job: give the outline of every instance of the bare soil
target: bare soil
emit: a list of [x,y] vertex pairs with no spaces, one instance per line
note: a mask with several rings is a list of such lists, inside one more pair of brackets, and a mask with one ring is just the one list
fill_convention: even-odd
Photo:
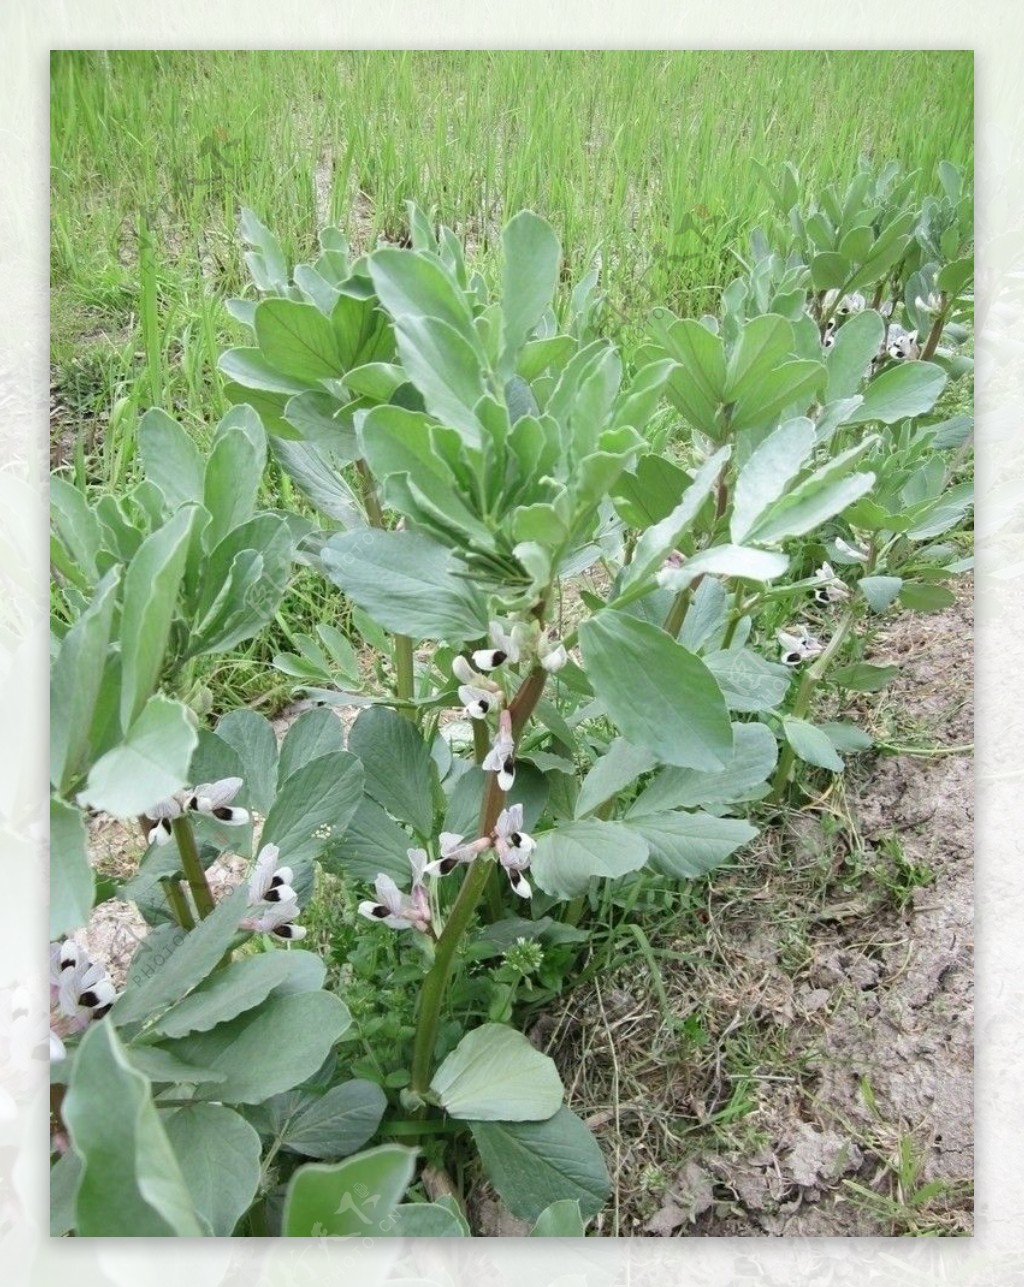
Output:
[[973,763],[963,747],[973,739],[972,685],[973,607],[969,584],[950,609],[930,616],[899,615],[874,641],[870,661],[901,664],[901,672],[881,697],[864,699],[861,723],[890,745],[911,746],[925,753],[850,756],[846,774],[765,832],[743,862],[708,879],[702,904],[651,944],[687,957],[685,962],[662,956],[661,979],[675,1019],[673,1032],[655,993],[635,966],[605,979],[554,1017],[542,1042],[557,1059],[573,1092],[572,1107],[595,1128],[612,1170],[616,1191],[600,1232],[606,1236],[965,1236],[972,1231],[973,1105],[972,954],[973,876]]

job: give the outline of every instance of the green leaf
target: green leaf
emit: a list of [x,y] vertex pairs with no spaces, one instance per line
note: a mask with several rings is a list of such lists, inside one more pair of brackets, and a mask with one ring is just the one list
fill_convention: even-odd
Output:
[[856,692],[878,692],[889,683],[900,671],[900,667],[896,665],[880,666],[862,662],[858,662],[839,668],[831,673],[830,679],[839,686]]
[[536,1222],[552,1203],[565,1200],[578,1201],[583,1219],[590,1219],[601,1210],[611,1186],[599,1145],[585,1124],[564,1106],[548,1121],[527,1123],[497,1122],[470,1123],[485,1173],[510,1211],[519,1219]]
[[289,523],[281,515],[261,513],[230,531],[214,548],[203,566],[199,602],[194,614],[193,635],[189,644],[189,656],[216,650],[225,650],[257,633],[274,616],[290,579],[293,549],[297,539]]
[[731,432],[773,422],[780,413],[797,404],[802,408],[815,399],[824,383],[826,367],[819,361],[802,359],[786,362],[776,367],[763,378],[757,386],[736,403],[730,419]]
[[884,322],[875,310],[865,310],[848,319],[836,332],[834,343],[825,358],[828,380],[826,400],[831,403],[860,393],[864,377],[881,346],[885,331]]
[[856,752],[869,749],[875,744],[873,737],[862,729],[853,724],[842,722],[825,722],[818,727],[826,733],[836,750],[840,752]]
[[60,476],[54,475],[51,479],[50,494],[53,527],[74,563],[92,582],[97,576],[96,560],[102,544],[102,530],[95,512],[79,489]]
[[190,540],[199,509],[191,506],[179,510],[165,525],[143,541],[130,563],[125,574],[121,627],[122,685],[120,712],[122,728],[127,729],[139,715],[157,685],[163,666]]
[[355,1079],[334,1086],[321,1096],[314,1098],[303,1096],[298,1110],[290,1114],[278,1134],[283,1148],[309,1157],[334,1159],[355,1153],[372,1137],[380,1124],[387,1106],[387,1098],[380,1086],[367,1080]]
[[327,871],[372,883],[380,872],[387,874],[400,885],[407,886],[412,878],[407,853],[412,841],[411,836],[401,828],[371,799],[364,796],[340,840],[328,843],[319,860]]
[[666,517],[643,533],[637,543],[633,557],[622,574],[620,590],[616,602],[627,602],[642,592],[645,584],[692,524],[704,502],[711,493],[719,476],[731,453],[731,448],[727,446],[718,450],[701,465],[678,504]]
[[944,293],[952,299],[956,299],[973,279],[974,273],[974,258],[973,254],[964,258],[956,260],[943,266],[936,277],[936,285],[939,291]]
[[329,839],[342,836],[363,795],[364,770],[355,755],[345,752],[335,752],[316,758],[296,771],[282,785],[266,819],[261,837],[261,844],[274,843],[280,848],[282,862],[297,867],[317,857]]
[[225,1080],[222,1074],[186,1063],[155,1045],[128,1045],[126,1053],[133,1067],[154,1083],[163,1083],[179,1085],[198,1085],[204,1082],[221,1082]]
[[665,309],[654,310],[655,331],[669,356],[680,365],[670,376],[666,388],[667,397],[691,423],[713,437],[718,433],[717,413],[722,403],[726,377],[726,366],[722,340],[694,319],[676,319]]
[[366,793],[399,821],[411,825],[424,840],[433,834],[433,775],[430,751],[415,725],[396,712],[383,707],[373,707],[362,710],[349,733],[349,748],[363,763]]
[[258,417],[247,407],[238,407],[229,412],[220,425],[207,463],[204,478],[203,504],[211,516],[211,523],[204,533],[204,543],[210,550],[233,529],[252,518],[266,462],[266,436]]
[[605,611],[581,625],[579,635],[587,675],[593,685],[595,693],[628,741],[657,755],[663,763],[705,769],[723,766],[731,753],[732,732],[722,692],[705,663],[656,627],[616,612]]
[[834,251],[825,251],[814,256],[811,261],[811,282],[816,291],[842,288],[850,275],[851,266],[846,256]]
[[181,703],[157,695],[151,698],[120,744],[102,756],[92,767],[79,802],[122,818],[131,818],[142,813],[156,802],[168,797],[187,783],[189,766],[198,738],[190,711]]
[[49,1176],[50,1220],[49,1234],[51,1238],[63,1237],[73,1230],[75,1221],[75,1205],[82,1172],[82,1163],[77,1153],[72,1149],[67,1149],[51,1167]]
[[575,807],[575,817],[580,820],[642,775],[655,767],[659,761],[650,751],[634,747],[623,738],[616,738],[598,758],[584,780]]
[[385,628],[417,639],[434,638],[456,643],[479,637],[487,633],[486,607],[478,591],[460,573],[460,565],[444,546],[415,532],[386,532],[367,529],[333,536],[324,546],[320,557],[328,577]]
[[717,651],[706,655],[703,660],[719,685],[729,710],[740,712],[753,712],[776,709],[786,697],[792,678],[792,670],[778,663],[772,663],[751,649],[744,648]]
[[50,798],[50,893],[49,936],[52,941],[85,925],[91,913],[95,889],[94,878],[88,855],[86,830],[83,816],[79,810],[59,799]]
[[[174,950],[142,981],[129,983],[111,1011],[111,1018],[118,1025],[156,1018],[158,1014],[180,1000],[208,976],[226,952],[247,909],[248,891],[244,885],[235,889],[217,905],[213,911],[192,930],[177,935]],[[198,1066],[208,1066],[197,1060]]]
[[750,540],[766,544],[775,543],[810,532],[851,505],[874,486],[877,477],[872,473],[856,473],[823,481],[818,471],[770,508],[761,516],[748,536]]
[[955,594],[945,586],[909,581],[904,581],[899,593],[900,602],[905,607],[912,610],[928,613],[943,610],[955,604]]
[[719,866],[737,849],[757,837],[757,829],[741,819],[718,817],[703,811],[690,812],[680,810],[629,818],[629,824],[650,847],[650,867],[668,876],[681,879],[693,879]]
[[630,807],[626,816],[629,821],[651,814],[678,808],[690,808],[711,804],[726,804],[758,797],[758,790],[771,775],[778,757],[776,738],[765,725],[754,723],[734,723],[733,728],[733,751],[728,763],[719,771],[706,773],[684,768],[668,768],[661,770]]
[[836,752],[830,739],[824,731],[806,721],[786,715],[783,719],[783,728],[786,739],[797,757],[810,764],[835,772],[842,772],[845,765]]
[[700,551],[677,568],[668,572],[663,580],[665,586],[677,592],[686,588],[699,578],[710,575],[749,580],[762,583],[771,581],[785,574],[789,567],[789,558],[780,552],[762,550],[748,546],[721,544]]
[[896,364],[881,372],[868,383],[864,390],[864,402],[852,414],[847,423],[858,424],[876,421],[889,424],[929,412],[935,404],[948,378],[941,367],[929,362],[914,361]]
[[456,1211],[440,1203],[418,1202],[399,1205],[392,1214],[390,1227],[384,1236],[402,1238],[469,1237],[468,1226]]
[[805,417],[798,417],[783,424],[756,447],[740,471],[735,484],[730,532],[733,542],[740,542],[747,536],[762,513],[785,493],[788,484],[800,471],[814,448],[815,434],[813,423]]
[[541,1213],[529,1235],[531,1237],[585,1237],[585,1228],[581,1213],[579,1199],[562,1199],[551,1204]]
[[238,1113],[222,1105],[196,1103],[173,1111],[164,1118],[164,1127],[193,1202],[213,1237],[230,1237],[238,1221],[251,1204],[259,1185],[261,1145],[258,1134]]
[[557,236],[546,221],[530,211],[524,210],[511,219],[502,231],[503,261],[501,306],[503,318],[503,348],[499,368],[507,377],[514,372],[518,355],[550,305],[557,283],[561,251]]
[[254,711],[237,708],[224,716],[217,724],[215,735],[233,748],[239,757],[248,800],[253,809],[264,815],[269,811],[276,794],[278,775],[278,750],[276,737],[271,722]]
[[88,759],[90,731],[102,684],[121,569],[115,565],[104,577],[94,591],[92,600],[66,634],[51,668],[50,689],[50,782],[65,792]]
[[468,1032],[437,1069],[431,1082],[431,1088],[443,1108],[454,1117],[479,1121],[539,1121],[551,1117],[562,1105],[563,1087],[553,1060],[536,1049],[522,1033],[503,1025],[490,1023]]
[[354,492],[336,469],[346,462],[344,455],[337,456],[317,445],[303,442],[290,442],[274,437],[271,446],[274,458],[286,474],[324,515],[345,527],[358,527],[364,522]]
[[145,476],[161,490],[170,509],[202,500],[204,465],[199,450],[184,429],[164,411],[154,407],[144,414],[138,425],[138,445]]
[[344,750],[344,729],[338,714],[332,709],[321,708],[304,712],[289,728],[280,747],[278,774],[280,784],[286,783],[291,775],[306,764],[322,755]]
[[201,1236],[203,1232],[183,1176],[153,1102],[148,1080],[131,1066],[110,1022],[94,1023],[85,1034],[76,1055],[71,1083],[64,1100],[63,1117],[83,1166],[76,1202],[76,1231],[80,1237],[104,1237]]
[[322,448],[340,464],[356,459],[359,451],[351,416],[334,395],[317,390],[309,390],[288,399],[283,412],[286,421],[301,437],[304,443]]
[[412,1180],[416,1161],[416,1150],[394,1145],[383,1145],[333,1165],[313,1163],[302,1167],[293,1174],[287,1189],[282,1220],[282,1231],[285,1237],[375,1237],[385,1235],[390,1229],[394,1211]]
[[216,971],[191,993],[163,1014],[153,1026],[152,1031],[167,1037],[179,1037],[193,1031],[208,1031],[215,1026],[259,1005],[291,975],[300,970],[299,959],[313,954],[292,949],[265,952],[237,960]]
[[274,994],[263,1004],[205,1032],[195,1032],[162,1047],[186,1062],[224,1074],[225,1080],[197,1087],[196,1098],[253,1105],[302,1083],[320,1068],[336,1041],[348,1028],[352,1019],[347,1008],[338,997],[323,991],[304,991],[292,994]]
[[394,342],[387,318],[374,295],[360,300],[342,292],[334,305],[331,317],[340,362],[346,374],[345,379],[348,387],[348,375],[352,369],[388,359],[394,355]]
[[755,391],[760,383],[792,353],[793,331],[791,324],[782,317],[772,314],[762,314],[744,324],[728,362],[726,382],[722,397],[723,402],[736,402]]
[[344,372],[332,323],[313,305],[279,298],[270,298],[259,302],[255,312],[256,337],[263,356],[277,370],[294,380],[311,383],[327,378],[341,377]]
[[651,453],[641,457],[633,471],[623,473],[612,488],[612,498],[620,515],[629,526],[639,529],[645,529],[669,516],[679,503],[685,489],[691,485],[691,480],[685,471],[662,456]]
[[869,604],[874,612],[884,612],[895,600],[903,587],[903,579],[899,577],[885,576],[862,577],[857,583],[857,587]]
[[558,827],[539,836],[529,869],[538,886],[548,894],[563,899],[570,899],[586,892],[591,877],[616,878],[643,866],[647,859],[647,847],[638,837],[620,824],[596,819],[588,819]]
[[[306,392],[310,386],[306,378],[296,378],[283,373],[265,357],[258,347],[236,347],[223,352],[218,360],[218,368],[229,380],[246,390],[256,390],[264,393],[294,395]],[[315,312],[313,305],[299,305]],[[257,405],[262,412],[263,404],[261,399]],[[274,301],[261,301],[259,307]]]
[[942,495],[918,518],[906,530],[907,536],[913,540],[927,540],[946,532],[961,523],[973,503],[974,491],[973,483],[964,483],[950,488]]

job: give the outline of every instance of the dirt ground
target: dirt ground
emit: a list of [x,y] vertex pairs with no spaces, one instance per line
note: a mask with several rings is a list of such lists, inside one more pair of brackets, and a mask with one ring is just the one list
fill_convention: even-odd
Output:
[[861,699],[860,724],[891,745],[912,746],[925,754],[865,754],[849,759],[847,773],[754,844],[748,855],[707,882],[706,900],[675,933],[651,945],[687,957],[685,964],[663,956],[662,981],[675,1018],[672,1033],[656,996],[634,967],[607,978],[556,1016],[543,1043],[562,1065],[575,1110],[588,1118],[605,1150],[616,1184],[612,1202],[599,1221],[604,1236],[963,1236],[972,1233],[973,1108],[972,951],[973,871],[973,763],[964,746],[973,740],[972,676],[973,606],[968,583],[951,609],[929,616],[900,615],[877,636],[868,659],[902,667],[883,695]]

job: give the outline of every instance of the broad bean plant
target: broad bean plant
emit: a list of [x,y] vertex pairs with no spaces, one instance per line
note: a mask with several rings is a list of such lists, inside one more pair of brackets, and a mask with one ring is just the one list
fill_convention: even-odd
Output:
[[[419,1170],[481,1174],[535,1236],[582,1236],[607,1199],[609,1178],[597,1139],[568,1105],[557,1065],[523,1034],[524,1016],[572,985],[585,959],[590,918],[608,892],[702,877],[751,843],[784,801],[873,741],[854,718],[821,720],[815,696],[877,691],[896,672],[862,660],[873,622],[898,608],[930,612],[953,601],[946,582],[971,566],[951,534],[968,513],[970,489],[956,479],[972,425],[935,411],[941,392],[969,366],[955,351],[971,318],[970,198],[953,166],[940,168],[941,194],[918,205],[892,166],[803,205],[795,170],[770,185],[777,211],[755,235],[717,315],[686,319],[656,308],[644,343],[628,357],[603,335],[599,274],[560,293],[561,246],[550,224],[527,210],[505,225],[496,277],[469,268],[456,235],[409,206],[410,245],[353,257],[340,230],[325,230],[316,262],[288,268],[274,235],[246,210],[241,225],[256,297],[228,304],[253,339],[220,360],[233,409],[218,426],[207,458],[165,412],[150,411],[138,428],[144,477],[127,496],[89,499],[60,479],[54,489],[52,1049],[55,1086],[53,1232],[92,1235],[469,1236],[464,1195],[440,1192]],[[337,587],[337,613],[275,662],[313,704],[279,741],[270,722],[252,710],[210,712],[194,661],[252,637],[275,617],[298,565]],[[148,924],[121,991],[71,937],[103,898],[133,899]],[[325,990],[325,961],[302,944],[317,868],[340,877],[349,900],[341,987]],[[119,885],[95,881],[85,851],[89,810],[129,819],[139,836],[139,869]],[[301,495],[301,512],[256,511],[268,457]],[[229,853],[250,861],[222,890],[207,869]],[[345,986],[355,975],[376,980],[379,1007]]]

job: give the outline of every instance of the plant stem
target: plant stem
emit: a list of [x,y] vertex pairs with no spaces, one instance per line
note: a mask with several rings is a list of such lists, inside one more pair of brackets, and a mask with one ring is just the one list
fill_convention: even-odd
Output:
[[689,605],[692,587],[691,585],[677,594],[663,624],[663,629],[675,640],[683,624]]
[[[441,1008],[457,947],[470,922],[491,874],[492,864],[480,857],[470,865],[437,943],[433,964],[424,980],[421,993],[412,1055],[411,1090],[423,1096],[429,1088]],[[521,685],[509,708],[513,737],[517,739],[541,696],[548,673],[537,665]],[[505,794],[497,785],[498,774],[490,774],[481,809],[478,835],[491,835],[505,800]]]
[[474,757],[477,764],[482,764],[490,750],[488,728],[484,720],[472,720],[472,726],[474,745]]
[[[815,690],[833,659],[840,649],[857,615],[855,607],[851,604],[840,620],[830,641],[821,654],[803,675],[791,714],[795,718],[801,718],[806,714]],[[768,800],[772,803],[778,803],[787,783],[794,762],[794,750],[787,740],[782,749]]]
[[941,293],[940,298],[940,310],[934,321],[924,346],[921,352],[921,361],[927,361],[933,356],[941,337],[945,322],[948,303],[946,293]]
[[[400,701],[410,702],[414,695],[413,643],[410,637],[403,635],[394,635],[394,658],[396,673],[396,695]],[[416,710],[409,706],[402,706],[400,712],[415,723],[417,716]]]
[[160,883],[164,891],[166,899],[175,919],[180,926],[187,931],[195,928],[195,921],[183,892],[178,882],[174,877],[169,876],[161,879]]
[[366,463],[363,459],[358,459],[355,463],[356,470],[359,476],[365,510],[370,526],[377,528],[384,528],[383,513],[379,500],[374,482]]
[[199,855],[191,822],[187,815],[172,819],[172,827],[175,840],[177,844],[183,868],[195,906],[200,918],[204,918],[214,910],[215,904]]

